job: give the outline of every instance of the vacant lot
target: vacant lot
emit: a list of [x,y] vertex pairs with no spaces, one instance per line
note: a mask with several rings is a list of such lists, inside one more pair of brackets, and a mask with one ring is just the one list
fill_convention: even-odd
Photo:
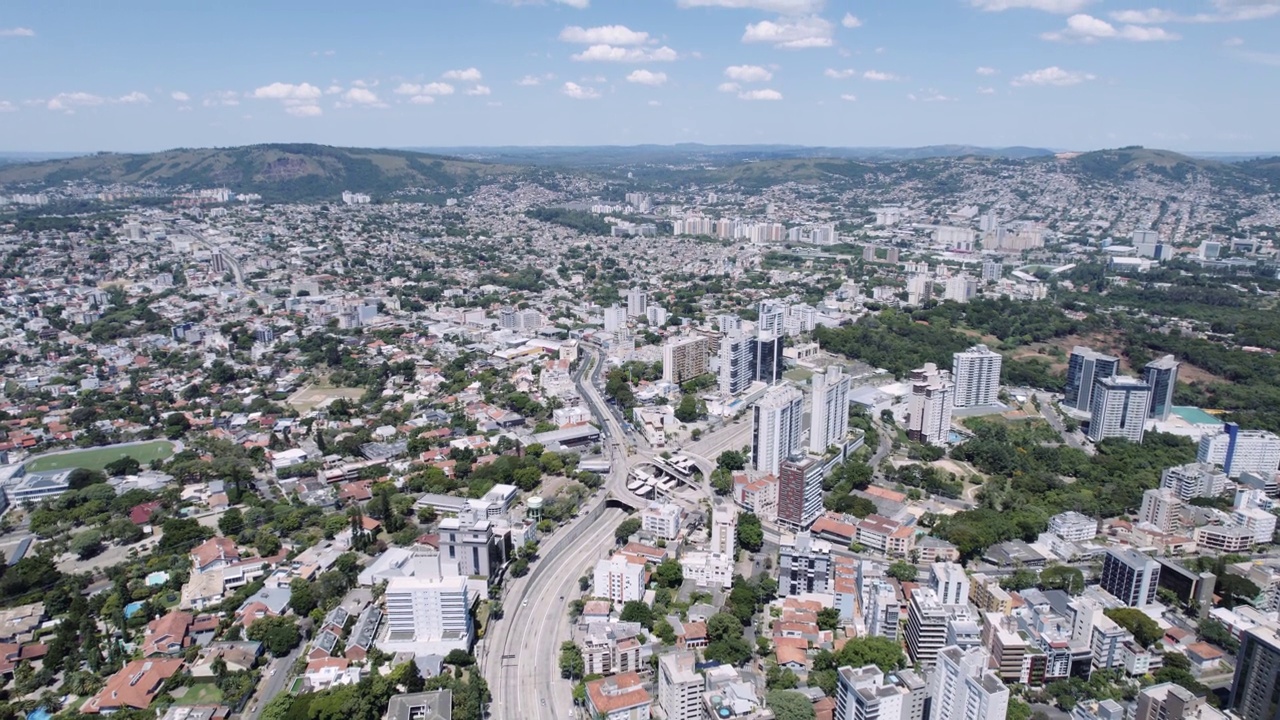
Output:
[[360,399],[366,393],[364,388],[333,388],[310,385],[296,392],[288,398],[287,402],[302,413],[309,412],[328,400],[342,398],[355,401]]
[[39,472],[72,468],[82,468],[94,470],[100,470],[113,461],[126,457],[132,457],[145,467],[153,460],[169,458],[174,452],[174,444],[166,439],[139,443],[108,446],[62,452],[38,457],[28,462],[25,469],[30,472]]

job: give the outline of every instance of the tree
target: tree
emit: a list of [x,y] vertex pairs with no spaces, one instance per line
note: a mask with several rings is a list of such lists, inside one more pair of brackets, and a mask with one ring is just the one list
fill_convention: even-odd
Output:
[[455,648],[448,653],[444,659],[444,663],[457,667],[468,667],[475,664],[475,658],[469,653],[464,650]]
[[629,518],[621,522],[615,530],[615,539],[619,544],[625,541],[641,529],[642,523],[640,519],[636,518]]
[[836,630],[840,623],[840,615],[839,610],[832,608],[822,608],[817,615],[817,624],[819,629],[832,631]]
[[834,656],[837,667],[842,666],[861,667],[872,663],[887,673],[901,668],[906,664],[901,645],[891,640],[878,636],[864,636],[850,639]]
[[742,452],[733,450],[728,450],[721,453],[717,460],[717,466],[730,472],[743,470],[746,466],[747,458]]
[[687,423],[696,421],[699,417],[697,398],[692,394],[686,393],[682,398],[674,412],[675,418],[681,422]]
[[1039,575],[1039,587],[1045,590],[1061,590],[1072,595],[1077,595],[1084,591],[1085,583],[1083,572],[1076,568],[1064,565],[1053,565],[1042,570]]
[[764,536],[762,526],[759,517],[750,512],[738,516],[737,539],[739,547],[750,552],[758,552],[763,545]]
[[683,570],[681,564],[673,558],[667,558],[660,563],[654,573],[654,579],[660,586],[674,589],[680,587],[683,582]]
[[90,529],[74,536],[69,543],[69,549],[76,554],[79,559],[84,560],[94,557],[101,553],[104,548],[101,534],[98,530]]
[[733,479],[732,472],[722,467],[718,467],[712,471],[710,478],[710,483],[715,493],[720,496],[727,496],[733,491]]
[[707,630],[708,644],[704,651],[704,657],[708,660],[718,661],[730,665],[738,665],[750,659],[752,655],[751,647],[743,637],[743,623],[733,614],[719,612],[707,620]]
[[414,660],[410,660],[403,667],[400,673],[399,683],[404,689],[406,693],[417,693],[422,692],[425,688],[425,681],[421,674],[420,670]]
[[76,468],[69,474],[67,479],[70,489],[75,490],[79,490],[94,484],[102,483],[106,482],[107,478],[103,472],[81,468]]
[[161,527],[162,536],[158,544],[158,549],[165,553],[174,554],[185,553],[212,534],[210,530],[200,525],[196,519],[187,519],[173,518],[164,521]]
[[1017,591],[1029,588],[1034,587],[1038,584],[1039,578],[1038,574],[1033,570],[1026,568],[1016,568],[1014,572],[1000,580],[999,584],[1002,589],[1012,591]]
[[1119,625],[1133,634],[1136,641],[1145,648],[1149,648],[1163,636],[1158,624],[1142,611],[1134,608],[1113,608],[1104,610],[1104,614]]
[[219,529],[223,536],[228,537],[234,537],[240,534],[244,530],[245,524],[243,515],[239,508],[232,507],[224,512],[219,519],[218,524]]
[[294,578],[290,583],[290,596],[289,607],[299,616],[305,616],[318,606],[311,583],[302,578]]
[[807,697],[800,693],[792,690],[772,690],[766,696],[766,704],[773,712],[777,720],[813,720],[816,716],[813,706]]
[[522,577],[528,573],[529,569],[529,562],[527,558],[523,557],[519,557],[511,563],[511,567],[510,570],[513,577]]
[[136,473],[140,468],[139,460],[127,455],[109,463],[104,466],[104,470],[112,476],[117,477]]
[[652,608],[642,601],[628,601],[624,605],[619,617],[622,622],[636,622],[647,629],[651,629],[653,624],[653,615]]
[[581,651],[573,641],[566,641],[560,646],[559,665],[562,678],[573,679],[583,677],[585,669],[585,662]]
[[914,582],[918,576],[918,570],[916,566],[908,562],[902,561],[895,561],[886,571],[887,575],[902,582]]
[[284,657],[301,642],[301,635],[297,625],[291,618],[269,616],[254,620],[247,630],[246,635],[249,640],[262,642],[264,647],[275,657]]

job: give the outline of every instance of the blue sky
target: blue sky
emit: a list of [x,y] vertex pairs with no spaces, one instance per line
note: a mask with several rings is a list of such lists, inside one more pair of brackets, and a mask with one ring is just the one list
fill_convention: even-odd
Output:
[[61,3],[6,0],[0,12],[0,151],[128,151],[286,141],[361,146],[549,145],[668,143],[783,143],[849,146],[911,146],[947,143],[1087,149],[1135,144],[1184,150],[1280,151],[1280,0],[441,0],[350,2],[300,1],[192,3],[169,0]]

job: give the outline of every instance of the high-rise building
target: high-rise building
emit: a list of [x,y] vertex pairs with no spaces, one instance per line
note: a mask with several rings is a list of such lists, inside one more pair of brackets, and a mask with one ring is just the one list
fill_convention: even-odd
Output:
[[755,341],[754,380],[773,385],[782,381],[785,367],[783,351],[784,347],[783,335],[762,331],[757,334]]
[[1183,501],[1171,490],[1162,488],[1145,490],[1138,515],[1138,521],[1152,524],[1164,533],[1173,533],[1183,530],[1182,512],[1183,508]]
[[722,394],[735,395],[744,391],[755,381],[755,359],[756,341],[754,337],[742,334],[740,330],[730,330],[721,341],[719,352],[719,389]]
[[783,597],[809,593],[828,593],[831,576],[831,542],[813,538],[808,531],[782,536],[779,543],[779,574],[778,593]]
[[1070,355],[1064,392],[1064,404],[1082,412],[1090,412],[1093,392],[1093,386],[1096,379],[1110,377],[1116,374],[1120,363],[1115,357],[1096,352],[1086,347],[1075,346]]
[[711,544],[709,552],[735,558],[736,526],[737,508],[735,504],[717,504],[712,510],[711,537]]
[[224,273],[229,271],[230,266],[222,252],[218,251],[214,251],[211,255],[211,271],[215,273]]
[[663,379],[668,382],[680,384],[706,373],[709,343],[707,337],[691,336],[668,341],[663,347]]
[[976,296],[978,287],[977,280],[965,274],[959,274],[947,279],[944,288],[943,299],[963,304],[968,302]]
[[999,385],[1002,362],[1002,355],[989,349],[986,345],[979,344],[965,351],[953,353],[953,373],[955,386],[954,399],[954,407],[970,407],[994,405],[998,400]]
[[1210,717],[1225,718],[1222,714],[1208,706],[1205,697],[1196,695],[1182,686],[1171,683],[1162,683],[1144,688],[1139,692],[1135,702],[1135,711],[1130,720],[1209,720]]
[[943,604],[935,591],[930,588],[917,588],[912,590],[907,610],[907,621],[905,625],[905,635],[907,651],[912,662],[927,667],[936,660],[938,652],[945,646],[949,623],[955,620],[972,619],[967,605],[949,605]]
[[858,668],[845,666],[838,669],[835,720],[923,720],[927,694],[926,684],[912,670],[905,670],[886,675],[875,664]]
[[933,362],[911,372],[911,393],[908,406],[908,438],[925,444],[942,445],[947,443],[951,425],[952,397],[955,387],[948,372],[937,368]]
[[1243,720],[1276,720],[1280,715],[1278,707],[1277,693],[1280,689],[1280,638],[1275,627],[1270,625],[1260,625],[1245,631],[1242,635],[1227,708]]
[[644,564],[635,563],[620,554],[608,559],[601,559],[596,564],[593,575],[593,596],[608,599],[618,604],[640,600],[644,592]]
[[626,298],[628,317],[647,317],[648,295],[646,291],[636,288],[632,288],[627,291]]
[[1160,571],[1160,565],[1157,561],[1142,553],[1129,548],[1110,548],[1105,556],[1100,580],[1100,587],[1130,607],[1141,607],[1155,603]]
[[1172,410],[1179,363],[1172,355],[1167,355],[1162,358],[1150,362],[1144,367],[1143,379],[1151,388],[1151,401],[1149,409],[1149,416],[1161,420],[1167,420]]
[[778,480],[778,500],[777,521],[785,526],[799,528],[808,528],[821,515],[823,508],[822,498],[823,484],[823,463],[816,458],[807,456],[793,456],[779,463]]
[[1108,438],[1122,438],[1136,444],[1141,443],[1150,405],[1151,387],[1143,381],[1126,376],[1095,379],[1090,410],[1091,415],[1088,437],[1095,442]]
[[828,367],[827,372],[813,375],[813,402],[809,443],[809,451],[815,454],[823,454],[831,445],[842,444],[848,432],[850,378],[844,376],[841,368],[833,365]]
[[658,704],[667,720],[702,720],[701,698],[703,685],[703,676],[696,671],[696,654],[692,651],[681,651],[660,656],[658,660]]
[[402,569],[406,574],[389,578],[384,595],[389,643],[435,643],[441,648],[449,644],[464,649],[469,647],[473,627],[470,612],[471,606],[466,575],[444,575],[439,556],[414,556]]
[[919,273],[911,276],[907,282],[907,304],[913,306],[922,305],[930,300],[932,296],[932,282],[929,276],[923,273]]
[[931,720],[1002,720],[1006,718],[1009,699],[1009,690],[994,672],[987,669],[989,654],[979,646],[965,650],[954,645],[939,650],[936,663],[928,675],[926,686],[928,697],[928,715]]
[[726,335],[733,331],[742,331],[742,320],[737,314],[722,314],[718,316],[718,323],[720,332]]
[[771,299],[763,299],[758,304],[757,330],[759,334],[767,334],[778,337],[784,333],[784,327],[786,311],[785,304],[779,301]]
[[800,451],[803,408],[803,394],[792,386],[776,386],[769,389],[753,408],[752,463],[754,469],[763,473],[778,475],[782,462]]
[[999,260],[987,260],[983,262],[982,271],[982,282],[991,282],[1000,280],[1003,274],[1003,263]]
[[616,332],[621,329],[626,327],[627,321],[627,314],[626,309],[615,304],[604,310],[604,330],[607,332]]
[[1228,482],[1226,473],[1218,470],[1213,464],[1198,462],[1164,469],[1161,476],[1161,488],[1171,490],[1184,502],[1196,497],[1219,497],[1226,492]]
[[1225,423],[1219,433],[1207,433],[1201,437],[1197,458],[1198,462],[1209,463],[1222,467],[1229,478],[1236,478],[1247,472],[1266,477],[1274,475],[1280,465],[1280,437],[1270,432],[1258,430],[1241,430],[1236,423]]
[[495,534],[490,520],[486,517],[476,517],[475,512],[464,511],[457,517],[441,519],[439,527],[439,549],[441,557],[458,563],[461,575],[494,578],[507,560],[506,546],[501,536]]
[[959,605],[968,602],[970,591],[970,582],[962,567],[958,563],[946,562],[941,562],[930,565],[930,586],[935,592],[942,603],[948,605]]

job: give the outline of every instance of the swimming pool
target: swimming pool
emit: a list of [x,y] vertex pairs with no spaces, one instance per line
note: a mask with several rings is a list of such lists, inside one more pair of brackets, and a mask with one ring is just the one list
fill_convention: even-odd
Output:
[[[143,607],[144,603],[140,601],[135,601],[128,604],[124,607],[124,614],[126,618],[130,618],[140,612]],[[32,720],[29,716],[28,720]]]
[[48,720],[52,716],[45,708],[37,708],[26,715],[26,720]]

